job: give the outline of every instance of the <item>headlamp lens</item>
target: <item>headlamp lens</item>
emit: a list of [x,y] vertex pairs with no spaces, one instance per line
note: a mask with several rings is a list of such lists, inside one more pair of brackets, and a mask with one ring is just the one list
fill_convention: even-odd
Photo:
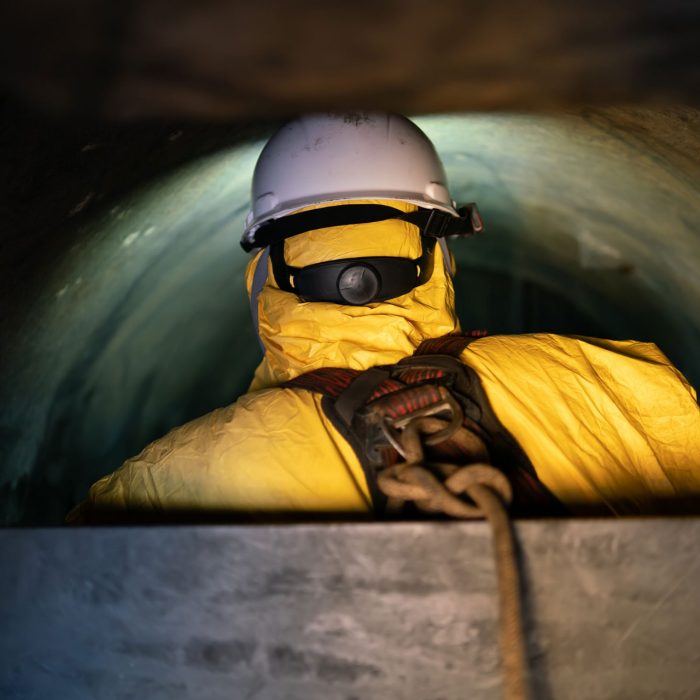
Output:
[[372,301],[378,296],[381,286],[381,279],[378,272],[370,265],[363,263],[347,266],[338,277],[338,292],[346,303],[354,305],[364,305]]

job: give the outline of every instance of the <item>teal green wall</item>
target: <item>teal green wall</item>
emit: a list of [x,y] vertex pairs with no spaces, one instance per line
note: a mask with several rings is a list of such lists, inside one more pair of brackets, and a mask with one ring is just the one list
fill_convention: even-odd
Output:
[[[88,485],[170,428],[232,400],[245,389],[259,356],[243,285],[245,256],[238,246],[252,170],[261,142],[244,142],[189,161],[75,220],[74,243],[62,252],[43,279],[28,319],[11,339],[9,357],[2,370],[4,388],[0,424],[3,453],[0,493],[5,522],[58,523],[70,505],[84,496]],[[500,332],[556,331],[656,341],[696,385],[700,382],[700,222],[698,115],[691,110],[606,110],[575,116],[494,115],[421,117],[416,121],[431,136],[444,160],[455,199],[479,202],[489,232],[481,237],[456,243],[458,304],[464,327]]]

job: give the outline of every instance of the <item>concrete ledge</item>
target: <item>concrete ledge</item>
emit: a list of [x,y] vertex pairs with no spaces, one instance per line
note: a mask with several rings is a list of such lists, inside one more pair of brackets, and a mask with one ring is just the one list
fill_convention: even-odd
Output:
[[[64,700],[115,698],[253,698],[257,700],[335,698],[487,699],[500,697],[500,673],[496,634],[497,605],[489,529],[484,523],[399,523],[395,524],[0,530],[0,630],[0,695],[4,698],[60,698]],[[529,648],[536,698],[597,699],[689,698],[700,696],[700,518],[685,519],[528,521],[516,525],[526,572]]]

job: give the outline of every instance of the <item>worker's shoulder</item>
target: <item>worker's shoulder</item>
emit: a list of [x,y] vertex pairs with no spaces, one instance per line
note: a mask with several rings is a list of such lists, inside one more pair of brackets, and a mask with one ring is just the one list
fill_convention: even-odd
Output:
[[363,473],[359,465],[349,464],[352,456],[338,444],[341,438],[330,430],[321,412],[320,397],[310,392],[283,388],[272,388],[246,394],[229,406],[212,411],[171,431],[145,448],[140,454],[124,463],[121,468],[97,482],[90,491],[90,501],[95,507],[110,506],[153,509],[172,508],[210,508],[228,510],[317,510],[339,502],[339,510],[366,509],[367,496],[357,484]]
[[311,420],[319,414],[318,399],[309,392],[280,387],[274,387],[244,394],[230,405],[216,409],[171,430],[161,441],[176,443],[183,442],[191,442],[199,437],[210,444],[218,439],[225,439],[227,435],[235,434],[239,440],[249,438],[259,433],[268,434],[276,429],[298,420]]
[[574,335],[562,335],[550,333],[535,333],[518,335],[493,335],[478,339],[469,344],[461,356],[467,362],[473,357],[501,359],[507,357],[516,362],[525,361],[531,364],[550,361],[560,361],[564,358],[570,358],[575,362],[582,361],[608,363],[614,362],[637,361],[672,368],[672,363],[654,343],[634,340],[614,340]]
[[545,384],[567,385],[577,377],[577,391],[584,390],[580,380],[587,380],[597,387],[607,386],[637,394],[641,386],[645,386],[645,394],[650,398],[657,394],[684,396],[695,401],[695,391],[681,373],[654,343],[634,340],[614,340],[581,336],[539,333],[535,334],[487,336],[471,343],[462,354],[461,359],[475,370],[483,379],[505,383],[514,386],[521,384],[531,390],[534,384],[541,387]]
[[498,351],[502,350],[510,352],[514,350],[531,353],[578,353],[590,351],[613,352],[617,354],[668,364],[668,360],[655,343],[651,342],[632,340],[616,340],[578,335],[563,335],[552,333],[531,333],[529,334],[501,335],[492,335],[474,340],[467,347],[466,352],[477,350]]

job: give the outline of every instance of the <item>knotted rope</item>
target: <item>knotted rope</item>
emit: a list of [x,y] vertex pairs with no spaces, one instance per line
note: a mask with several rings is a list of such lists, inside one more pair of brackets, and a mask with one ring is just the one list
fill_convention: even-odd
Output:
[[[483,458],[489,455],[479,437],[463,425],[452,431],[446,430],[447,421],[434,417],[416,417],[408,423],[398,437],[400,453],[406,461],[386,468],[378,473],[378,486],[387,497],[389,510],[398,510],[407,501],[412,501],[422,511],[444,513],[454,518],[467,519],[485,518],[491,525],[498,582],[500,617],[500,644],[504,677],[503,690],[504,700],[526,700],[529,696],[520,593],[520,583],[513,534],[506,507],[512,500],[512,487],[504,474],[490,465],[477,462],[462,466],[438,462],[426,463],[423,444],[435,445],[438,437],[440,442],[448,439],[466,454]],[[463,501],[460,495],[466,495],[473,503]]]

